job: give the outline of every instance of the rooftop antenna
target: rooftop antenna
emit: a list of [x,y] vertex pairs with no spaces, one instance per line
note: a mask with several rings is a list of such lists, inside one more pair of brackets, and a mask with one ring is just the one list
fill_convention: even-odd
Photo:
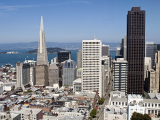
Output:
[[69,61],[71,58],[71,54],[69,52]]

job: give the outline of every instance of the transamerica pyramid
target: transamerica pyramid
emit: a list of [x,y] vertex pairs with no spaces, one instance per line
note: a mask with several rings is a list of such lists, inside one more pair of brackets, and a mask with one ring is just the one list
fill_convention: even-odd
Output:
[[45,65],[49,66],[48,59],[47,51],[46,46],[45,36],[43,22],[43,16],[41,16],[40,31],[39,38],[39,42],[37,56],[37,65]]

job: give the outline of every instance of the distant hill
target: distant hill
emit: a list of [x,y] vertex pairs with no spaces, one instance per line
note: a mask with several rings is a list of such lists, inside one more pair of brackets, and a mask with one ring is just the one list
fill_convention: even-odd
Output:
[[[0,44],[0,50],[29,50],[38,49],[38,42],[29,42],[27,43],[8,43]],[[66,43],[50,42],[46,42],[47,49],[48,48],[52,47],[53,48],[57,47],[58,48],[62,48],[68,50],[77,50],[81,49],[81,44],[82,44],[81,42],[73,43],[75,42],[71,43]],[[120,45],[120,43],[119,42],[115,43],[114,42],[106,43],[108,42],[103,42],[103,44],[108,45],[111,47],[119,47]]]
[[[65,49],[59,48],[47,48],[47,53],[50,54],[56,53],[60,51],[67,51]],[[27,50],[26,54],[37,54],[37,50],[39,49],[36,49],[28,51]]]

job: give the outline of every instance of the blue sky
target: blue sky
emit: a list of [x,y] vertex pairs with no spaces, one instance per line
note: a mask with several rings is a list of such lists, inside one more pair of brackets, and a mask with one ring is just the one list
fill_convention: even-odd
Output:
[[45,35],[47,42],[80,42],[84,39],[93,39],[95,33],[95,37],[105,42],[120,42],[122,38],[126,35],[126,27],[127,13],[132,7],[136,6],[140,6],[142,10],[146,10],[146,41],[152,41],[160,43],[160,0],[0,0],[0,43],[5,43],[28,42],[34,42],[39,40],[39,36],[40,22],[41,15],[43,16]]

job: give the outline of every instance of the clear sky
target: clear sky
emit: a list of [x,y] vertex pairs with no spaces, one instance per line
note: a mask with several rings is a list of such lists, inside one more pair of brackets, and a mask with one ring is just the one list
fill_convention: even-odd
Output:
[[5,43],[28,42],[34,42],[39,40],[39,36],[40,22],[41,15],[43,16],[45,35],[47,42],[80,42],[84,39],[93,39],[95,33],[95,37],[105,42],[120,42],[122,38],[126,35],[127,13],[133,7],[137,6],[141,7],[141,10],[146,10],[146,41],[151,41],[155,42],[160,43],[160,0],[0,0],[0,43]]

